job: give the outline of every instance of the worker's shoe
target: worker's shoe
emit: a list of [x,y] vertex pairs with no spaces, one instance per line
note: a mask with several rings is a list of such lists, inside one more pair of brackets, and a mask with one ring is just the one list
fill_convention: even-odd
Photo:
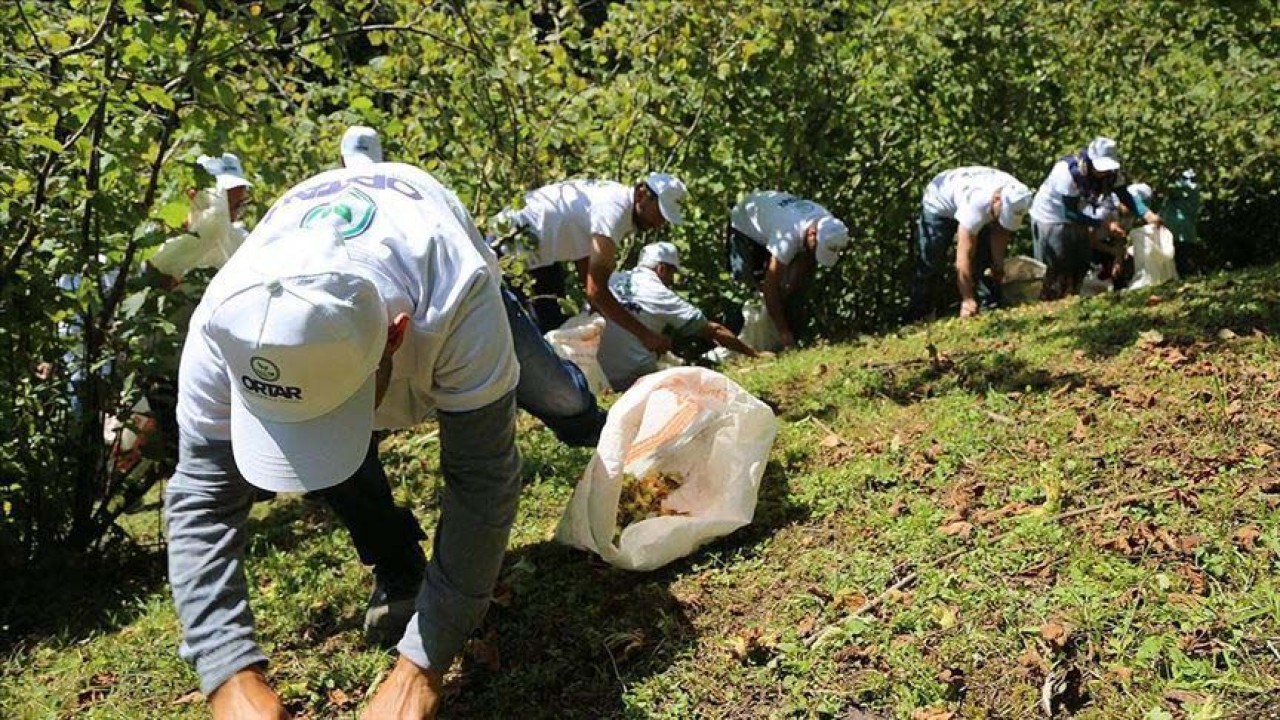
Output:
[[395,646],[402,636],[415,611],[415,601],[423,578],[424,568],[419,567],[412,570],[387,570],[375,568],[375,584],[367,604],[364,627],[367,642],[378,647],[389,648]]

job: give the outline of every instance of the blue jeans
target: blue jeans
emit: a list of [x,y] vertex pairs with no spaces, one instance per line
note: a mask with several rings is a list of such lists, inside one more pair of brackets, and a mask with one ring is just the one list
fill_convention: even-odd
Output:
[[[949,252],[953,246],[958,229],[958,223],[953,219],[940,217],[931,213],[922,212],[917,223],[917,259],[911,287],[908,320],[921,320],[934,310],[936,286],[948,269]],[[1003,303],[1000,285],[984,274],[992,265],[991,233],[992,227],[989,222],[978,234],[976,254],[972,268],[975,284],[975,295],[980,306],[985,309],[997,308]]]
[[586,447],[596,445],[607,415],[599,406],[582,371],[573,363],[557,355],[524,309],[515,293],[504,285],[502,291],[515,351],[521,370],[517,393],[518,406],[536,417],[553,432],[560,441],[568,445]]

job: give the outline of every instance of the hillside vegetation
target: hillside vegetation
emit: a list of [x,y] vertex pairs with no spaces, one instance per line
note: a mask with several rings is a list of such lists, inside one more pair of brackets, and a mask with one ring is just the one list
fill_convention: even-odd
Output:
[[[1023,308],[819,347],[731,367],[727,373],[774,407],[781,422],[753,525],[655,573],[625,573],[549,539],[589,453],[566,449],[526,417],[520,427],[528,485],[495,604],[450,681],[446,718],[623,718],[895,717],[916,719],[1037,717],[1136,718],[1274,717],[1280,701],[1280,345],[1280,280],[1272,267],[1132,293]],[[18,718],[197,718],[206,713],[192,674],[176,657],[178,630],[157,554],[103,568],[97,576],[31,578],[6,600],[11,615],[29,620],[4,664],[0,715]],[[351,717],[390,658],[362,644],[360,625],[369,576],[324,508],[287,497],[257,506],[248,566],[260,637],[273,661],[269,672],[299,717]],[[384,446],[397,490],[427,524],[433,521],[438,481],[434,435],[426,428],[389,437]],[[158,539],[155,508],[129,517],[126,524],[144,543]]]
[[[183,224],[187,189],[210,181],[194,162],[202,154],[238,153],[255,185],[249,226],[286,188],[338,162],[337,141],[349,123],[377,127],[389,158],[418,164],[456,191],[481,222],[540,184],[583,175],[630,181],[653,169],[673,172],[689,184],[688,222],[670,237],[682,248],[690,298],[715,315],[743,298],[728,280],[721,236],[730,206],[750,190],[778,188],[814,199],[848,222],[856,241],[838,266],[818,279],[815,331],[834,340],[892,328],[902,314],[911,259],[909,235],[923,187],[940,169],[971,164],[996,165],[1035,188],[1056,160],[1102,133],[1119,140],[1127,174],[1160,190],[1189,167],[1205,189],[1200,242],[1178,250],[1198,270],[1280,260],[1280,148],[1275,99],[1280,93],[1280,38],[1276,0],[1157,2],[1098,0],[947,2],[928,0],[698,0],[487,0],[432,2],[413,0],[18,0],[0,3],[0,99],[7,130],[0,138],[0,363],[0,479],[0,570],[16,572],[88,562],[117,539],[115,519],[135,506],[172,463],[172,446],[151,445],[150,460],[124,473],[114,468],[102,441],[102,419],[173,380],[183,312],[204,288],[200,277],[168,292],[138,277],[142,262]],[[50,362],[61,372],[42,377],[32,371]],[[67,383],[75,367],[88,370],[82,383]],[[641,239],[623,250],[623,264],[633,259]],[[1016,251],[1030,246],[1026,230],[1014,239]]]

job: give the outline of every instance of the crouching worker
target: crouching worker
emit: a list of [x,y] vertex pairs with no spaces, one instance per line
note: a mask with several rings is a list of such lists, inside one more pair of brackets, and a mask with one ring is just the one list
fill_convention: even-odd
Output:
[[795,346],[797,334],[803,329],[807,319],[806,304],[808,289],[816,273],[816,266],[833,267],[849,240],[848,230],[845,224],[825,208],[814,202],[780,191],[758,191],[748,195],[732,210],[726,240],[731,274],[735,280],[761,291],[768,316],[778,334],[783,349]]
[[216,719],[288,717],[264,670],[267,658],[255,640],[245,575],[246,522],[256,489],[319,494],[342,518],[359,513],[361,521],[347,524],[365,561],[378,569],[417,569],[423,561],[418,525],[390,496],[372,430],[415,426],[435,412],[439,425],[443,492],[432,553],[416,596],[416,613],[403,630],[397,663],[365,711],[369,718],[432,718],[437,712],[444,674],[486,612],[518,506],[520,461],[515,442],[515,390],[519,373],[500,289],[499,271],[465,209],[453,194],[424,172],[403,164],[381,164],[371,174],[346,168],[319,174],[289,191],[212,281],[190,324],[179,375],[180,460],[165,497],[170,581],[183,633],[179,654],[194,665]]
[[[671,242],[656,242],[643,247],[638,264],[633,270],[615,273],[610,277],[609,288],[621,306],[650,331],[680,338],[698,337],[750,357],[757,357],[757,351],[741,341],[725,326],[708,320],[703,313],[671,289],[680,265],[678,249]],[[635,335],[612,323],[608,323],[602,334],[597,358],[614,391],[624,391],[639,378],[656,370],[658,355],[643,344]]]
[[[908,320],[922,320],[933,310],[935,283],[945,269],[945,261],[952,244],[956,241],[955,262],[957,287],[961,300],[960,317],[976,316],[980,308],[993,309],[1003,303],[1000,288],[1006,251],[1011,233],[1019,229],[1032,200],[1031,191],[1013,176],[994,168],[974,166],[947,170],[934,177],[925,190],[917,230],[918,252]],[[991,270],[989,279],[984,273]]]

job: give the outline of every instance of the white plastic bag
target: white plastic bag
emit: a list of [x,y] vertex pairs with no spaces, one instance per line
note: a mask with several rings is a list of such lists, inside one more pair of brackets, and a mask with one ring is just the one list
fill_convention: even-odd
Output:
[[584,374],[592,392],[598,395],[611,389],[609,382],[597,358],[601,337],[606,321],[603,316],[587,313],[581,313],[569,319],[559,328],[546,333],[545,337],[559,357],[569,360],[578,366]]
[[1171,231],[1165,227],[1156,228],[1152,225],[1144,225],[1129,232],[1129,240],[1135,263],[1135,275],[1129,286],[1130,289],[1149,287],[1173,280],[1178,278],[1175,261],[1174,239]]
[[[778,425],[770,408],[728,378],[705,368],[675,368],[643,377],[612,406],[596,452],[585,471],[556,530],[557,541],[597,553],[607,562],[622,569],[653,570],[690,553],[700,546],[752,522],[760,483]],[[681,485],[662,500],[662,509],[680,514],[652,517],[627,525],[615,539],[624,474],[639,478],[650,472],[661,472],[681,479]]]
[[1079,293],[1080,297],[1089,297],[1107,293],[1112,291],[1113,285],[1111,280],[1099,278],[1097,270],[1091,268],[1086,274],[1082,281]]
[[1033,258],[1025,256],[1016,256],[1004,260],[1004,278],[1001,288],[1001,293],[1005,302],[1011,304],[1021,304],[1039,299],[1046,270],[1045,264]]
[[743,328],[738,338],[757,351],[766,351],[775,352],[781,349],[782,344],[780,335],[770,317],[762,300],[753,300],[744,304],[742,309],[744,320]]

